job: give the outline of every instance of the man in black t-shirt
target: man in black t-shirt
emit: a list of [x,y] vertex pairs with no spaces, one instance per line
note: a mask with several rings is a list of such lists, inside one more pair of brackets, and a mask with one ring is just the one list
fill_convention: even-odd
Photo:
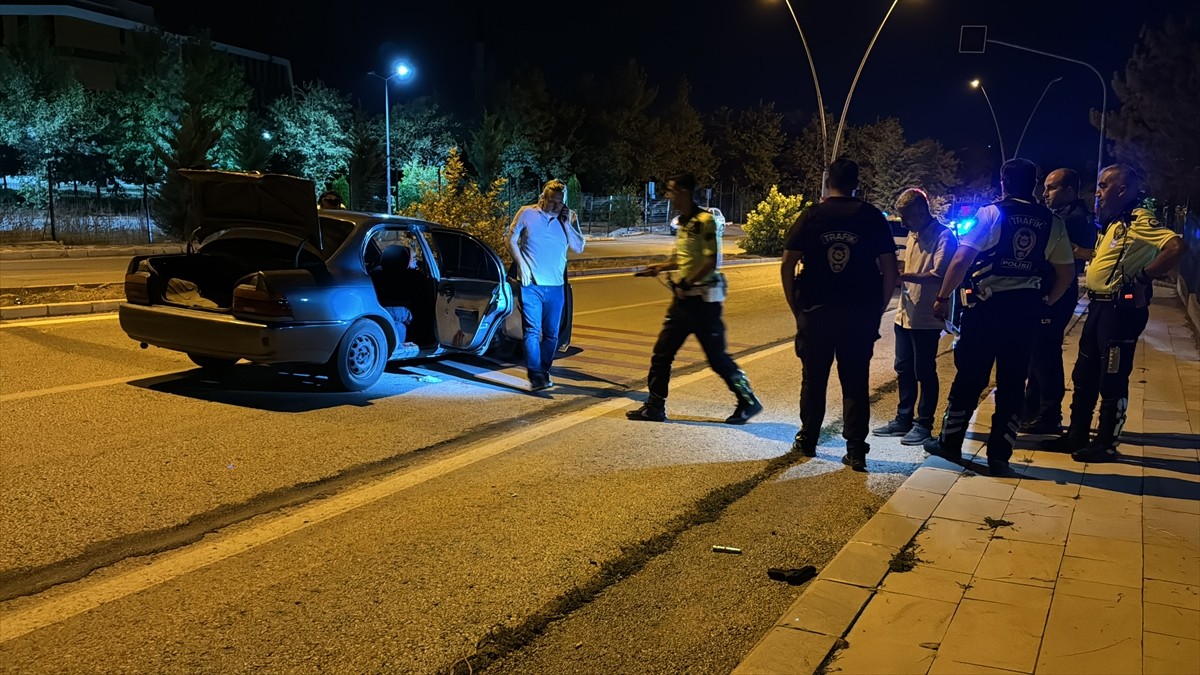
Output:
[[[844,436],[848,449],[842,461],[856,471],[865,471],[869,420],[869,366],[884,310],[895,289],[899,273],[892,236],[884,215],[876,208],[852,196],[858,185],[858,165],[843,157],[829,165],[829,198],[803,212],[785,239],[781,276],[785,297],[797,321],[796,352],[802,363],[800,428],[792,448],[806,456],[814,456],[825,413],[828,378],[835,357],[843,393]],[[800,275],[796,274],[797,263],[804,263]]]

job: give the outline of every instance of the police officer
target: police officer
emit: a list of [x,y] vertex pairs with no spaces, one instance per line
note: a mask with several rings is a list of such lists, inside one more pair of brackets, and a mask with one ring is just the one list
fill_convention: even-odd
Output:
[[[925,451],[959,462],[968,424],[995,365],[996,372],[995,407],[987,444],[988,468],[994,475],[1008,473],[1034,337],[1046,306],[1055,304],[1066,291],[1074,274],[1072,252],[1063,221],[1033,199],[1037,168],[1028,160],[1017,158],[1005,162],[1001,171],[1002,200],[978,210],[975,226],[963,235],[934,304],[935,316],[948,317],[951,294],[969,277],[970,286],[962,292],[966,299],[955,354],[956,375],[951,387],[940,437],[925,441]],[[1055,267],[1055,280],[1052,289],[1041,290],[1043,264],[1047,262]]]
[[725,291],[724,277],[718,270],[720,242],[714,217],[695,203],[693,196],[696,182],[692,173],[682,173],[667,179],[665,193],[680,214],[675,249],[668,263],[647,266],[638,276],[654,276],[664,271],[679,270],[679,278],[671,284],[673,299],[653,350],[648,381],[649,397],[643,406],[626,414],[628,420],[663,421],[667,418],[665,408],[673,359],[689,335],[696,336],[713,370],[722,377],[737,399],[736,410],[724,421],[729,424],[743,424],[763,410],[745,375],[726,351],[725,327],[721,315]]
[[[1109,461],[1119,456],[1117,449],[1120,433],[1126,418],[1129,376],[1132,369],[1135,346],[1147,323],[1152,279],[1166,275],[1177,263],[1186,249],[1183,238],[1161,225],[1151,211],[1138,207],[1140,182],[1130,167],[1118,164],[1107,167],[1101,172],[1097,187],[1098,217],[1105,228],[1097,245],[1095,257],[1085,275],[1090,301],[1072,377],[1074,388],[1068,432],[1058,441],[1058,449],[1072,452],[1072,458],[1081,462]],[[1089,430],[1098,398],[1101,402],[1097,435],[1089,441]]]
[[[792,449],[805,456],[814,457],[825,412],[829,373],[836,357],[843,396],[843,433],[848,449],[842,461],[856,471],[865,471],[869,420],[869,367],[883,312],[894,291],[899,275],[895,244],[885,218],[877,208],[853,196],[858,184],[859,165],[844,157],[828,166],[828,199],[805,210],[787,234],[781,268],[781,278],[785,297],[797,321],[796,352],[801,361],[800,426]],[[797,263],[804,263],[800,276],[796,276]]]
[[[1059,301],[1046,309],[1035,339],[1025,392],[1024,419],[1019,430],[1025,433],[1058,435],[1062,430],[1062,403],[1065,392],[1062,345],[1065,330],[1079,301],[1078,275],[1084,273],[1084,261],[1091,259],[1097,235],[1092,215],[1087,206],[1079,196],[1080,180],[1076,171],[1062,167],[1048,174],[1044,182],[1044,198],[1046,206],[1063,220],[1075,259],[1075,273],[1067,290]],[[1043,291],[1052,288],[1054,276],[1053,267],[1047,263],[1042,284]]]

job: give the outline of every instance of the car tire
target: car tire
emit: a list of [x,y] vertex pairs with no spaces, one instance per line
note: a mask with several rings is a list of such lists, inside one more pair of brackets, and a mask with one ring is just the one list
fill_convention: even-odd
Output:
[[376,383],[385,369],[389,352],[387,339],[379,325],[369,319],[359,319],[347,330],[328,364],[330,379],[344,391],[362,391]]
[[227,371],[237,363],[239,359],[218,357],[195,353],[188,353],[187,356],[194,364],[203,369],[211,371]]

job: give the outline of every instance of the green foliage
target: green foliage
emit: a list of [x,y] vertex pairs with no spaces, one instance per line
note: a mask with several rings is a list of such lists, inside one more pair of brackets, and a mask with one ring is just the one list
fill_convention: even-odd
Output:
[[704,127],[699,114],[690,103],[690,86],[686,79],[681,79],[670,103],[661,119],[653,121],[653,128],[658,132],[651,135],[649,145],[641,163],[641,170],[645,176],[665,177],[681,171],[688,171],[694,174],[700,183],[711,183],[715,176],[717,164],[711,147],[705,139]]
[[415,158],[423,165],[440,165],[447,157],[451,149],[459,147],[456,140],[458,127],[453,118],[442,111],[438,103],[429,97],[421,97],[402,104],[393,104],[390,113],[391,137],[391,151],[394,166]]
[[223,169],[251,172],[266,172],[275,153],[274,141],[263,137],[266,125],[255,113],[239,113],[233,127],[227,130],[222,136],[214,152],[217,166]]
[[328,189],[337,193],[342,199],[343,203],[347,203],[348,197],[350,193],[350,187],[348,182],[344,176],[339,176],[331,181],[328,185]]
[[567,188],[567,199],[566,203],[569,208],[577,213],[581,212],[583,203],[582,196],[583,195],[582,188],[577,176],[573,174],[566,182]]
[[[814,113],[809,122],[802,131],[800,136],[789,141],[782,157],[781,162],[788,177],[787,183],[798,188],[801,193],[817,195],[821,193],[823,173],[828,163],[827,156],[829,151],[822,136],[820,117]],[[828,131],[836,127],[837,120],[830,115],[826,115],[825,124]]]
[[292,97],[279,99],[270,105],[270,112],[276,131],[276,148],[287,164],[304,177],[313,181],[316,186],[323,186],[337,175],[345,172],[351,157],[351,107],[345,95],[318,82],[305,84],[296,88]]
[[161,158],[168,150],[166,130],[174,127],[180,115],[183,78],[180,44],[178,40],[162,32],[138,30],[127,33],[126,58],[117,69],[117,90],[106,94],[104,107],[108,112],[108,124],[104,146],[112,157],[120,177],[143,184],[161,179]]
[[624,188],[611,196],[610,224],[620,228],[627,228],[636,226],[642,222],[643,214],[639,193],[633,188]]
[[192,106],[185,112],[177,132],[168,140],[168,149],[163,159],[168,171],[165,178],[156,192],[152,207],[158,228],[168,236],[176,240],[184,241],[191,233],[187,231],[186,214],[186,205],[188,197],[188,185],[186,180],[175,171],[180,168],[212,168],[208,156],[220,136],[216,120],[205,114],[200,106]]
[[726,107],[719,108],[708,120],[708,134],[716,151],[722,177],[735,181],[737,185],[757,191],[765,190],[779,181],[779,173],[775,163],[784,145],[785,139],[782,129],[782,116],[774,110],[774,103],[761,103],[757,108],[742,111],[735,116],[733,111]]
[[420,164],[417,158],[412,158],[401,168],[402,178],[394,187],[396,210],[401,213],[406,212],[411,206],[420,202],[425,191],[427,185],[437,185],[441,175],[441,167]]
[[746,217],[744,228],[745,236],[738,241],[739,245],[749,253],[767,256],[782,255],[786,233],[796,221],[802,211],[810,205],[802,195],[791,196],[780,193],[777,186],[771,186],[767,195]]
[[[1182,202],[1190,198],[1200,198],[1200,105],[1200,19],[1194,11],[1182,19],[1169,19],[1159,28],[1143,27],[1137,45],[1122,74],[1114,77],[1112,84],[1121,105],[1119,110],[1109,113],[1105,135],[1114,141],[1113,154],[1120,161],[1145,171],[1147,188],[1161,198]],[[1093,122],[1098,125],[1098,114],[1093,113]]]
[[343,196],[351,209],[370,211],[386,211],[386,202],[381,199],[385,193],[384,152],[383,141],[378,134],[379,127],[360,110],[356,108],[350,128],[351,156],[347,164],[347,181],[350,192]]
[[589,116],[585,131],[579,169],[589,182],[602,192],[614,192],[625,186],[641,182],[648,176],[643,161],[658,129],[651,120],[648,110],[657,97],[658,90],[648,86],[645,72],[632,60],[625,68],[604,84],[600,84],[590,77],[583,78],[585,106]]
[[451,148],[440,176],[440,181],[423,183],[420,199],[403,210],[402,214],[417,217],[446,226],[462,228],[484,241],[505,259],[509,256],[505,235],[508,226],[507,205],[500,197],[504,184],[504,179],[498,179],[491,184],[486,191],[481,190],[477,182],[469,178],[457,148]]

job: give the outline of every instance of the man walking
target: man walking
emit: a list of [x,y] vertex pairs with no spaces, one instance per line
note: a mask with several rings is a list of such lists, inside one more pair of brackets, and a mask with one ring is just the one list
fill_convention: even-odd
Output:
[[[1034,201],[1033,192],[1036,181],[1036,167],[1028,160],[1017,158],[1005,162],[1001,171],[1002,201],[979,209],[974,227],[962,236],[935,301],[934,314],[940,318],[948,317],[950,296],[969,275],[970,282],[954,354],[956,374],[951,387],[940,437],[925,441],[925,451],[959,462],[969,420],[996,366],[995,406],[987,447],[988,466],[993,475],[1008,473],[1034,337],[1045,307],[1059,301],[1069,285],[1074,272],[1073,257],[1062,220]],[[1043,267],[1047,262],[1055,268],[1055,284],[1048,292],[1040,289]]]
[[665,194],[679,212],[679,223],[675,248],[668,262],[649,266],[638,276],[655,276],[664,271],[679,270],[680,277],[671,284],[673,299],[653,350],[648,380],[649,397],[643,406],[626,414],[629,420],[664,422],[673,359],[689,335],[696,335],[710,366],[726,383],[737,399],[736,410],[724,421],[728,424],[742,425],[763,410],[745,375],[726,351],[726,330],[721,316],[726,287],[724,277],[717,268],[721,243],[712,214],[700,208],[694,201],[695,179],[691,173],[682,173],[667,179]]
[[[1054,170],[1046,176],[1044,184],[1045,205],[1064,221],[1075,259],[1075,273],[1067,290],[1059,301],[1045,309],[1035,338],[1025,393],[1024,419],[1019,431],[1034,434],[1059,434],[1062,430],[1062,403],[1065,392],[1062,346],[1065,329],[1079,301],[1078,277],[1084,270],[1084,262],[1092,257],[1097,234],[1090,211],[1079,196],[1080,182],[1077,172],[1068,168]],[[1047,273],[1043,275],[1042,290],[1049,290],[1052,286],[1054,274],[1052,266],[1047,265]]]
[[[815,456],[825,412],[829,373],[836,357],[843,396],[843,433],[848,449],[842,461],[856,471],[865,471],[869,420],[869,366],[882,315],[895,289],[898,275],[895,245],[884,216],[877,208],[852,196],[858,186],[859,165],[845,158],[834,161],[828,169],[828,199],[805,210],[786,236],[780,276],[785,296],[797,323],[796,352],[801,361],[800,426],[792,449],[808,457]],[[797,263],[804,264],[800,275],[796,274]]]
[[[1139,207],[1140,181],[1129,166],[1110,165],[1101,172],[1097,187],[1098,215],[1105,228],[1097,245],[1095,257],[1087,271],[1086,280],[1090,302],[1072,375],[1074,388],[1068,432],[1058,442],[1059,449],[1072,452],[1072,458],[1081,462],[1109,461],[1119,456],[1117,449],[1128,403],[1128,381],[1132,368],[1136,344],[1147,323],[1152,280],[1165,275],[1176,265],[1187,247],[1179,235],[1162,226],[1151,211]],[[1098,398],[1100,402],[1099,422],[1096,437],[1089,442],[1089,430]]]
[[565,297],[564,287],[568,248],[578,253],[583,251],[585,243],[575,214],[564,205],[565,185],[558,179],[546,183],[536,205],[523,206],[514,217],[508,237],[508,243],[520,283],[520,297],[526,366],[531,392],[551,388],[550,367],[557,350]]
[[894,367],[898,376],[899,399],[896,417],[885,425],[872,431],[875,436],[901,436],[901,444],[918,446],[931,437],[933,420],[939,398],[939,381],[936,366],[937,349],[945,322],[933,315],[933,304],[957,245],[956,237],[930,213],[927,195],[921,189],[911,188],[901,193],[895,207],[909,233],[906,244],[904,269],[900,276],[901,292],[894,328],[896,342]]

